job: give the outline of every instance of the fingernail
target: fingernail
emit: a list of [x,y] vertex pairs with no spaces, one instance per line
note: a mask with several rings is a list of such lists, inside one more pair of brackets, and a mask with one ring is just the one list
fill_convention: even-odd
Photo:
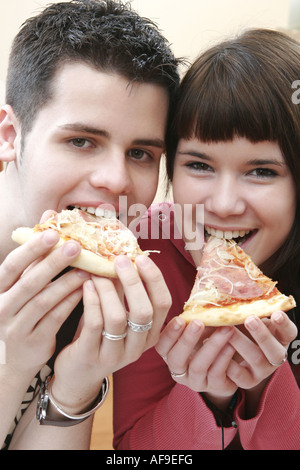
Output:
[[130,266],[131,266],[132,263],[129,257],[125,255],[120,255],[122,256],[118,256],[115,261],[117,267],[122,269],[127,268]]
[[82,270],[77,270],[77,274],[80,278],[85,279],[89,279],[90,277],[90,273],[87,272]]
[[177,317],[174,321],[172,326],[175,331],[177,331],[181,329],[185,326],[185,321],[181,318]]
[[74,255],[79,253],[79,246],[77,243],[70,241],[72,242],[67,242],[64,246],[64,254],[69,257],[73,257]]
[[58,242],[58,234],[56,231],[52,230],[46,230],[48,231],[43,232],[43,239],[46,243],[46,244],[50,246],[53,245]]
[[258,328],[260,323],[259,322],[258,318],[254,317],[250,317],[245,320],[245,325],[249,330],[254,331]]
[[95,286],[92,280],[89,280],[85,282],[84,285],[84,287],[85,285],[87,289],[93,292],[95,292],[96,288],[95,290]]
[[150,260],[148,256],[143,255],[139,255],[136,259],[136,261],[135,259],[137,265],[143,267],[141,266],[145,266],[149,264],[150,264]]
[[225,335],[232,331],[232,328],[230,326],[226,326],[221,328],[221,333]]
[[232,355],[235,353],[235,349],[229,344],[227,343],[223,349],[221,354]]
[[193,320],[191,323],[191,329],[193,333],[198,333],[203,327],[203,323],[198,320]]
[[272,321],[273,319],[276,323],[280,323],[279,324],[283,322],[284,318],[282,313],[280,312],[275,312],[272,316]]

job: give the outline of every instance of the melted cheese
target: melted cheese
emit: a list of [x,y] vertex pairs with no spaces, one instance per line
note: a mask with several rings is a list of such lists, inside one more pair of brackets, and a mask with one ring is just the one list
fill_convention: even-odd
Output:
[[44,230],[51,228],[57,231],[63,236],[67,238],[71,238],[79,242],[84,248],[102,256],[109,258],[122,254],[129,256],[133,260],[138,255],[143,253],[148,254],[149,252],[142,252],[135,237],[132,232],[117,219],[107,219],[103,217],[90,217],[87,221],[82,217],[79,210],[75,209],[73,211],[65,210],[54,217],[47,220],[46,223],[36,226],[36,231]]

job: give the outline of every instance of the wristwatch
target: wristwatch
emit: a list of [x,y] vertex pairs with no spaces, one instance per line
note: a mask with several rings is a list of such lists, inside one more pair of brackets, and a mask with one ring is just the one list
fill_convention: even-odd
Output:
[[56,403],[51,394],[51,383],[53,379],[49,376],[41,385],[37,404],[36,417],[40,425],[49,425],[61,427],[66,427],[75,425],[85,420],[95,412],[104,402],[109,390],[109,382],[107,376],[103,381],[100,392],[95,401],[96,404],[93,406],[91,410],[79,415],[71,415],[63,411],[61,407]]

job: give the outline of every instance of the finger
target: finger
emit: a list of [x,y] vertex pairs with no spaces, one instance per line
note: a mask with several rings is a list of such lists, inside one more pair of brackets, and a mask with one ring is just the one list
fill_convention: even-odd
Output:
[[[260,349],[263,353],[268,362],[278,363],[278,364],[282,361],[285,356],[286,352],[286,348],[280,344],[263,322],[257,317],[253,316],[247,318],[245,322],[245,326],[251,335],[258,345]],[[254,351],[254,357],[256,356],[259,358],[253,363],[258,365],[262,361],[258,354]],[[255,349],[252,346],[247,354],[251,362],[252,355],[252,351]],[[239,351],[247,361],[249,359],[246,357]]]
[[[240,329],[235,328],[234,333],[230,339],[230,343],[235,349],[240,356],[239,361],[240,362],[244,360],[248,364],[250,368],[256,367],[266,363],[266,358],[259,346],[249,337],[240,330]],[[246,322],[245,325],[246,328]]]
[[164,322],[172,303],[172,299],[168,288],[161,272],[152,260],[145,256],[140,256],[136,258],[136,264],[140,275],[146,286],[146,291],[153,309],[153,324],[148,336],[148,340],[155,344],[157,341]]
[[138,271],[142,279],[145,283],[149,297],[154,308],[158,315],[163,314],[164,316],[159,319],[162,324],[165,319],[166,314],[169,310],[172,304],[172,299],[169,290],[162,274],[158,267],[155,264],[149,257],[143,255],[136,258],[136,264],[138,268]]
[[[145,327],[145,331],[135,331],[131,328],[127,328],[126,351],[127,356],[133,359],[137,359],[147,347],[150,342],[148,342],[148,338],[152,336],[152,328],[156,329],[153,319],[153,307],[150,300],[144,285],[140,277],[138,272],[134,267],[132,263],[127,256],[119,256],[115,261],[115,265],[119,279],[122,285],[128,306],[128,319],[133,323],[139,327],[148,325],[150,329]],[[151,346],[155,343],[151,342]]]
[[175,317],[169,322],[162,332],[158,341],[155,348],[160,356],[165,360],[166,360],[168,354],[171,349],[175,344],[179,338],[182,333],[184,328],[186,327],[186,323],[183,319],[179,317]]
[[123,304],[119,297],[118,293],[115,288],[114,282],[110,279],[93,276],[92,279],[99,297],[101,310],[103,318],[103,326],[101,342],[101,350],[100,352],[102,360],[108,372],[106,373],[110,373],[128,363],[128,357],[125,353],[125,349],[127,346],[127,333],[127,313],[123,306]]
[[237,363],[236,361],[232,360],[229,365],[227,369],[227,377],[233,382],[240,388],[247,389],[253,387],[253,375],[251,372],[251,370],[241,364]]
[[286,348],[287,348],[292,341],[297,337],[298,331],[296,326],[283,311],[279,311],[273,313],[271,317],[271,323],[273,326],[274,335],[279,342]]
[[153,308],[144,286],[138,273],[130,260],[127,256],[120,256],[116,259],[115,264],[118,276],[122,284],[128,305],[129,309],[129,317],[132,322],[142,325],[147,324],[152,321],[153,313]]
[[40,292],[43,288],[72,262],[80,253],[80,246],[77,242],[69,241],[53,251],[30,270],[16,282],[6,294],[6,300],[11,303],[11,308],[16,312],[20,310],[22,306]]
[[227,381],[226,377],[226,373],[229,365],[235,353],[235,349],[229,344],[226,344],[220,352],[218,356],[209,369],[208,374],[208,382],[209,386],[216,390],[220,387]]
[[66,297],[49,312],[47,314],[37,325],[34,331],[38,332],[39,341],[43,341],[43,336],[47,341],[49,337],[55,336],[58,332],[62,325],[72,312],[82,297],[82,288],[79,288]]
[[48,210],[43,213],[41,218],[40,221],[41,224],[46,222],[49,218],[54,216],[57,215],[57,212],[53,210]]
[[192,354],[196,345],[200,339],[205,327],[204,327],[203,323],[198,320],[193,320],[186,326],[178,340],[169,352],[167,356],[167,360],[169,368],[172,371],[179,374],[185,371],[188,367],[189,361]]
[[55,246],[59,239],[59,236],[57,232],[53,230],[48,230],[38,235],[23,245],[18,247],[9,254],[0,266],[0,293],[7,291],[20,277],[25,270],[29,266],[36,260],[45,255]]
[[[127,313],[124,309],[123,305],[115,288],[114,283],[111,279],[92,276],[92,279],[99,298],[104,324],[104,330],[111,335],[122,335],[126,331],[127,325]],[[120,341],[111,341],[105,338],[105,339],[111,343],[120,343]],[[94,297],[94,303],[96,300]]]
[[51,283],[23,307],[16,317],[15,321],[16,325],[20,325],[24,333],[28,334],[34,329],[37,324],[43,317],[46,313],[51,311],[55,306],[61,302],[73,292],[80,288],[85,280],[90,276],[87,272],[75,270],[70,271]]
[[93,281],[89,280],[84,283],[83,290],[83,298],[84,312],[82,322],[82,326],[78,340],[87,361],[90,363],[94,362],[98,357],[102,338],[102,334],[104,323],[100,304],[100,300]]
[[206,339],[202,346],[192,360],[190,364],[190,372],[198,375],[203,381],[207,374],[208,370],[219,356],[221,352],[224,347],[229,341],[233,333],[234,329],[231,327],[218,327],[210,337]]

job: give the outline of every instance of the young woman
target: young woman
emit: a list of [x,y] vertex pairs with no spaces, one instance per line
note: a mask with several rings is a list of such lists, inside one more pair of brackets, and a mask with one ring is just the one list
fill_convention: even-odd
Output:
[[[300,45],[282,33],[268,30],[252,30],[212,48],[200,56],[192,66],[183,80],[174,121],[171,128],[167,164],[169,177],[173,184],[174,201],[183,214],[187,203],[192,209],[193,228],[197,222],[196,205],[204,205],[205,232],[228,238],[234,238],[267,275],[278,281],[281,290],[294,296],[299,306],[300,300],[299,284],[300,250],[299,238],[300,218],[300,109],[293,99],[293,87],[300,74]],[[182,239],[175,238],[173,206],[162,204],[153,209],[142,222],[141,227],[161,234],[160,239],[143,241],[143,246],[161,251],[152,257],[161,268],[173,298],[173,304],[156,349],[149,350],[134,364],[115,374],[115,446],[120,449],[300,449],[300,422],[299,361],[296,338],[299,315],[297,308],[288,315],[283,312],[274,312],[270,319],[263,321],[252,315],[241,327],[206,328],[200,321],[194,320],[187,327],[179,316],[191,290],[201,255],[198,249],[189,249],[188,238],[184,230]],[[290,349],[289,361],[285,360]]]

